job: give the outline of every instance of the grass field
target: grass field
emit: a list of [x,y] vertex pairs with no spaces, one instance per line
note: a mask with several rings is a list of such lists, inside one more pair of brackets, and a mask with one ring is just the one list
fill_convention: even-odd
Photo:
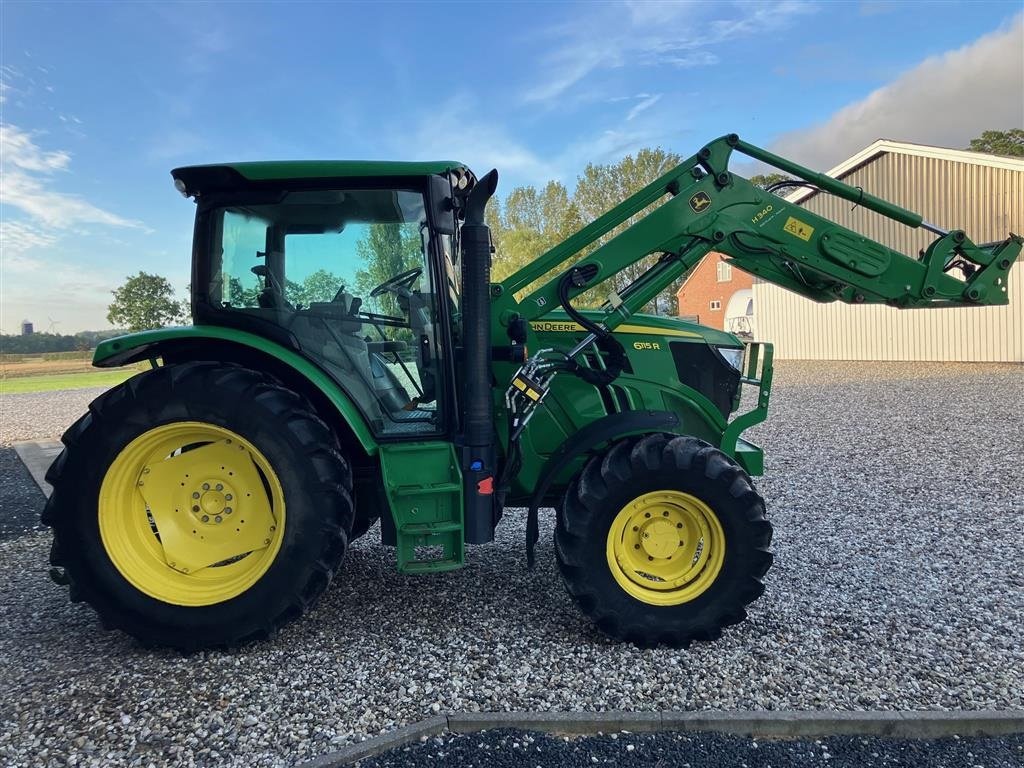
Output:
[[110,387],[122,382],[139,371],[135,366],[123,369],[103,370],[90,369],[77,372],[27,375],[0,379],[0,394],[11,394],[97,387]]

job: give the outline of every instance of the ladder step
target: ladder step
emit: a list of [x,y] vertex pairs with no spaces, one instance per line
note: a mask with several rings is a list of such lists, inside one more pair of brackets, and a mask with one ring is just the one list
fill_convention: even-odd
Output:
[[462,486],[458,484],[440,484],[429,486],[399,486],[393,490],[394,495],[399,496],[414,496],[426,494],[454,493],[460,491]]
[[438,560],[411,561],[405,564],[402,572],[409,573],[429,573],[455,570],[461,568],[461,563],[455,559],[442,559]]
[[399,531],[400,535],[430,535],[451,532],[462,531],[462,525],[457,522],[436,522],[434,523],[412,524],[406,524],[400,527]]

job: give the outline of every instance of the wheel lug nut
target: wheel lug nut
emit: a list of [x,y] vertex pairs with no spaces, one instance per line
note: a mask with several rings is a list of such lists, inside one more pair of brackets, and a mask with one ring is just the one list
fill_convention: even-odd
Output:
[[197,490],[196,492],[193,492],[192,497],[194,499],[198,499],[200,498],[200,494]]
[[220,523],[222,522],[222,517],[219,515],[215,517],[215,522],[219,524]]
[[224,514],[231,514],[233,510],[232,509],[231,507],[226,507],[224,510]]
[[644,514],[646,518],[650,518],[652,513],[648,512]]
[[231,501],[233,497],[231,493],[225,495],[225,500],[230,501]]
[[681,529],[683,528],[683,524],[681,523],[677,523],[677,529]]
[[203,520],[201,521],[205,523],[209,522],[209,516],[207,515],[203,515],[201,519]]
[[[216,483],[215,489],[218,491],[222,491],[223,489],[223,485],[219,483],[217,485]],[[667,511],[666,514],[667,516]]]
[[200,507],[197,505],[193,505],[192,510],[192,511],[197,513],[200,511]]
[[203,490],[210,490],[210,484],[208,483],[204,483],[202,486]]
[[640,549],[640,545],[639,544],[635,544],[634,547],[636,549]]
[[667,510],[662,512],[664,517],[668,517],[669,516],[669,512]]

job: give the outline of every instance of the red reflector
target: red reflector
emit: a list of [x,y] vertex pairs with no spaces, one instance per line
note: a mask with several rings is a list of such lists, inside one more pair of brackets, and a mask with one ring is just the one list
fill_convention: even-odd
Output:
[[488,477],[478,482],[478,494],[483,495],[489,495],[493,494],[493,477]]

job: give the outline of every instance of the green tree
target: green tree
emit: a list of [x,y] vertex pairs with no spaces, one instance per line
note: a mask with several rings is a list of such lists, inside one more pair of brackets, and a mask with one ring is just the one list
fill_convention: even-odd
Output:
[[[588,165],[577,181],[574,199],[582,221],[590,221],[614,207],[681,162],[680,155],[657,148],[645,148],[632,155],[628,155],[617,163],[604,165]],[[604,301],[610,288],[620,290],[633,281],[653,264],[659,255],[651,255],[628,267],[601,286],[582,295],[577,301],[581,305],[598,305]],[[663,201],[658,202],[634,215],[602,237],[596,245],[602,245],[646,215]],[[674,313],[675,295],[683,277],[665,290],[659,305]],[[653,300],[647,309],[656,310],[657,302]]]
[[162,276],[150,274],[140,271],[137,275],[129,276],[123,285],[112,292],[114,299],[108,308],[107,320],[114,325],[133,331],[164,327],[181,321],[187,314],[187,305],[174,299],[174,291],[169,281]]
[[228,280],[228,300],[232,307],[254,307],[258,306],[257,298],[260,292],[259,285],[253,285],[248,287],[244,287],[239,277],[230,276]]
[[489,206],[488,219],[496,249],[493,279],[501,280],[523,267],[579,229],[582,224],[578,209],[564,185],[551,180],[541,191],[531,186],[519,187],[511,191],[502,205]]
[[302,285],[303,303],[307,306],[314,302],[329,302],[333,300],[343,282],[341,277],[324,269],[318,269],[303,280]]
[[1016,128],[1005,131],[987,130],[978,137],[971,140],[969,148],[972,151],[990,154],[1019,157],[1024,156],[1024,129]]
[[[760,174],[749,177],[749,181],[754,185],[764,190],[768,190],[771,185],[793,180],[793,177],[780,173],[776,172],[767,174]],[[791,188],[783,188],[772,192],[780,196],[784,196],[793,190]]]
[[[423,265],[421,240],[417,224],[376,223],[370,225],[367,236],[356,243],[357,257],[366,267],[356,272],[355,292],[367,302],[371,302],[369,295],[373,288],[390,278],[404,271]],[[382,312],[394,316],[401,315],[400,309],[393,294],[387,293],[376,299]]]

